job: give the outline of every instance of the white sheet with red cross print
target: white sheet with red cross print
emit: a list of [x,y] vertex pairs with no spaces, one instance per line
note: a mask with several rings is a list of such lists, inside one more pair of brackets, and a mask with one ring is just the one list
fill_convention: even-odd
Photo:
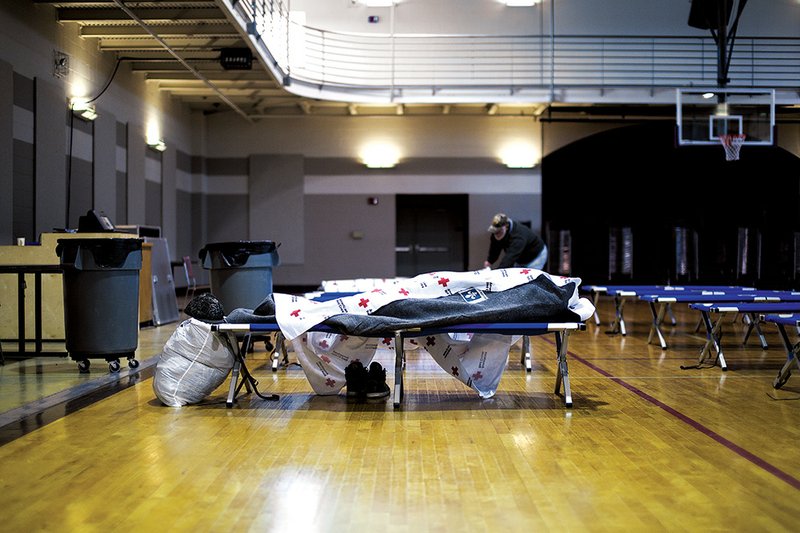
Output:
[[[479,289],[485,291],[503,291],[529,282],[542,275],[546,276],[558,286],[563,286],[570,282],[580,283],[580,279],[554,276],[539,270],[524,268],[514,268],[491,270],[487,268],[469,272],[433,272],[410,278],[399,284],[392,282],[375,288],[370,291],[327,301],[317,302],[301,296],[273,293],[276,309],[276,320],[285,338],[291,340],[331,317],[338,314],[370,315],[376,310],[391,302],[407,298],[438,298],[469,289]],[[575,290],[568,306],[584,319],[582,315],[588,302],[581,302]]]
[[[440,272],[421,275],[398,284],[394,281],[371,291],[328,302],[315,302],[304,298],[275,293],[276,318],[286,338],[292,339],[294,350],[314,391],[321,395],[336,395],[345,384],[345,369],[351,361],[358,360],[367,368],[379,349],[393,350],[394,339],[377,339],[318,332],[303,333],[315,325],[337,314],[351,312],[356,314],[367,315],[390,302],[405,298],[436,298],[472,288],[497,291],[508,289],[531,281],[540,275],[545,275],[560,287],[572,281],[580,284],[580,279],[552,276],[539,270],[517,268],[468,272]],[[493,334],[457,335],[440,334],[406,341],[406,348],[424,347],[444,370],[486,398],[494,395],[506,364],[510,347],[520,338]],[[585,320],[591,316],[593,308],[586,298],[578,298],[576,290],[569,307]]]
[[[404,350],[423,347],[447,373],[473,389],[483,398],[490,398],[495,394],[506,364],[510,347],[518,340],[518,336],[495,335],[491,334],[458,335],[439,334],[405,340]],[[378,358],[385,361],[394,359],[394,338],[377,339],[319,332],[310,332],[292,340],[295,353],[315,393],[322,395],[336,395],[345,385],[345,369],[351,361],[360,361],[366,368],[381,350],[386,350],[386,354]]]

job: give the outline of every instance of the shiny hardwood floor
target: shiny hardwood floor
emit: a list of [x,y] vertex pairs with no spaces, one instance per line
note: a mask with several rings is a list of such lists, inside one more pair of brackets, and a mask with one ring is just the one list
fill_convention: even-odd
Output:
[[[728,372],[713,368],[681,370],[679,365],[695,363],[703,338],[693,332],[698,316],[677,308],[678,326],[667,328],[669,350],[646,344],[650,312],[641,304],[628,306],[628,336],[610,336],[594,325],[570,338],[569,366],[575,406],[568,410],[554,393],[555,356],[551,337],[533,338],[534,366],[530,375],[521,370],[515,350],[496,397],[484,401],[440,370],[426,354],[409,354],[404,406],[395,412],[390,401],[362,404],[339,397],[316,397],[297,365],[271,372],[264,352],[255,352],[248,362],[263,391],[282,395],[277,403],[243,396],[232,410],[224,406],[227,383],[202,405],[174,409],[159,405],[146,374],[127,387],[12,440],[0,447],[0,483],[4,502],[4,530],[127,531],[389,531],[684,530],[795,531],[800,515],[796,502],[800,485],[800,376],[795,376],[779,391],[770,384],[786,357],[774,329],[766,328],[772,347],[764,352],[752,338],[746,347],[739,343],[740,324],[726,325]],[[142,330],[141,344],[154,354],[172,329]],[[612,309],[603,301],[600,314],[608,318]]]

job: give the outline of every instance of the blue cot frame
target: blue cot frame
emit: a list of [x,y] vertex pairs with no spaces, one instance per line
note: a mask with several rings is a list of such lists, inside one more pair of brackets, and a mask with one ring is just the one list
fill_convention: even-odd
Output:
[[[769,314],[792,313],[800,312],[800,302],[766,302],[761,303],[717,304],[708,304],[704,303],[690,304],[690,308],[697,310],[701,312],[703,322],[706,328],[706,341],[700,353],[697,365],[689,366],[684,366],[680,368],[698,368],[712,356],[713,351],[716,355],[713,364],[718,362],[723,371],[728,371],[721,344],[721,326],[724,316],[729,313],[739,313],[746,314],[750,320],[748,331],[758,327],[760,315]],[[711,314],[719,315],[715,323],[711,318]]]
[[792,314],[767,314],[764,318],[765,322],[773,323],[777,325],[785,349],[787,353],[787,360],[779,372],[773,383],[773,387],[777,389],[781,388],[787,381],[791,374],[791,369],[793,365],[797,365],[800,370],[800,360],[798,360],[798,355],[800,351],[800,342],[793,344],[790,339],[786,331],[786,326],[793,327],[800,332],[800,313]]
[[[586,326],[581,322],[569,322],[565,323],[477,323],[425,328],[413,328],[394,331],[395,351],[394,386],[392,394],[395,410],[400,407],[404,395],[403,376],[405,364],[404,339],[446,333],[479,333],[523,336],[523,345],[521,361],[527,372],[531,371],[530,337],[551,333],[555,335],[557,366],[554,394],[559,395],[563,386],[565,407],[572,407],[573,403],[567,361],[569,334],[574,331],[584,331]],[[277,333],[276,352],[281,349],[285,351],[283,338],[277,323],[251,323],[249,324],[212,324],[212,330],[228,335],[232,345],[236,347],[236,356],[226,406],[232,407],[242,386],[247,387],[248,393],[252,391],[249,381],[238,382],[244,366],[244,356],[250,347],[251,335],[270,333]],[[332,328],[319,324],[310,330],[337,333]],[[243,338],[240,348],[237,334]],[[273,371],[275,367],[276,358],[273,354]]]
[[[704,292],[697,292],[693,291],[681,292],[672,291],[668,294],[662,293],[640,295],[639,299],[648,303],[651,311],[652,321],[648,339],[649,345],[654,337],[658,338],[662,349],[667,349],[667,344],[661,328],[666,312],[671,304],[678,303],[694,304],[701,303],[789,302],[800,302],[800,292],[752,290],[727,292],[723,290],[716,290]],[[759,336],[761,344],[765,350],[768,346],[766,340],[757,321],[749,321],[749,315],[745,315],[748,321],[748,326],[743,340],[745,344],[754,328]],[[702,321],[696,330],[702,325]]]
[[[637,299],[645,295],[662,295],[697,293],[712,291],[734,291],[744,292],[756,289],[745,287],[732,286],[702,285],[672,286],[664,285],[587,285],[580,290],[592,293],[592,301],[595,307],[595,312],[594,316],[596,325],[600,325],[600,320],[597,312],[600,295],[613,296],[615,305],[615,315],[608,333],[626,335],[626,325],[624,317],[624,306],[628,301]],[[665,313],[670,313],[672,324],[677,323],[668,304],[665,308]]]

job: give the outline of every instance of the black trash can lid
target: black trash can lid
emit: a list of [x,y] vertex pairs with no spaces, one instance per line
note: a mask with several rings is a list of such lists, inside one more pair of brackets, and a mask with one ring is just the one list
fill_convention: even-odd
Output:
[[211,252],[215,252],[221,255],[225,260],[228,265],[236,267],[244,265],[250,256],[275,253],[277,248],[280,244],[276,245],[273,241],[236,241],[232,242],[210,243],[200,250],[199,255],[200,261],[204,262],[207,255]]
[[270,253],[276,251],[277,245],[272,241],[238,241],[214,243],[208,243],[201,251],[205,250],[210,251],[218,251],[222,253],[228,253],[247,252],[254,255],[257,254]]
[[122,266],[131,252],[142,250],[143,239],[129,238],[76,238],[74,239],[57,239],[56,254],[65,262],[69,263],[74,262],[78,249],[90,250],[97,266],[114,268]]

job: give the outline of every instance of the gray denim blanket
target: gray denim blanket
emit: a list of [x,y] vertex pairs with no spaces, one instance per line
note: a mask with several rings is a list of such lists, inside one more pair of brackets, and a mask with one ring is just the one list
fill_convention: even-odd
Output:
[[[394,301],[378,309],[370,315],[339,314],[327,319],[324,324],[343,334],[366,337],[391,336],[400,329],[435,327],[469,323],[554,322],[575,322],[581,320],[579,316],[569,309],[569,298],[576,290],[575,284],[571,282],[561,287],[557,286],[545,276],[540,276],[530,282],[499,292],[486,292],[484,299],[469,301],[459,293],[432,299],[416,299],[412,298]],[[233,310],[226,318],[227,323],[275,323],[275,305],[271,295],[254,310],[241,308]]]

